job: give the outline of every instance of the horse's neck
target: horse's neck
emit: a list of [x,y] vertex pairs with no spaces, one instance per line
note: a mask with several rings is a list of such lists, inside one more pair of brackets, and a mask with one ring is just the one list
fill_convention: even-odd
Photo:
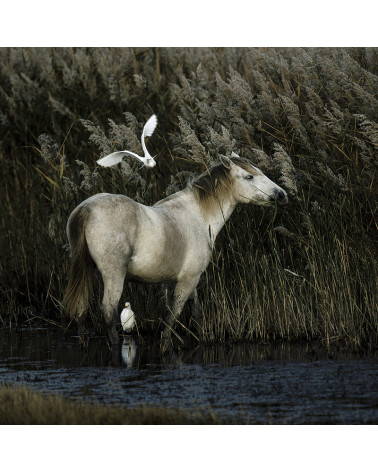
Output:
[[212,206],[211,205],[206,208],[200,204],[193,192],[186,189],[174,194],[160,201],[153,206],[158,208],[165,207],[170,213],[178,211],[180,214],[184,214],[183,218],[187,218],[188,216],[185,210],[191,211],[195,219],[199,218],[204,225],[207,235],[208,233],[213,244],[215,239],[224,225],[231,215],[234,210],[237,202],[232,198],[215,199]]
[[225,199],[220,201],[218,199],[215,203],[213,207],[213,211],[207,212],[204,216],[207,225],[208,225],[211,236],[212,242],[214,242],[217,236],[233,212],[236,206],[236,201],[229,199]]

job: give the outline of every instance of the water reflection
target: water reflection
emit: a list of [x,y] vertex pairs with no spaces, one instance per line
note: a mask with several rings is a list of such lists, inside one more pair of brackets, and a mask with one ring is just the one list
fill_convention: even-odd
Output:
[[[292,343],[278,342],[270,344],[252,343],[227,344],[208,346],[195,344],[180,351],[169,351],[162,356],[157,338],[141,338],[129,335],[124,335],[120,350],[111,355],[108,348],[105,337],[91,335],[86,349],[82,348],[73,332],[64,336],[61,330],[51,329],[29,330],[31,329],[14,330],[0,329],[0,357],[3,364],[12,365],[16,368],[22,368],[26,362],[30,368],[47,362],[64,367],[123,365],[127,367],[142,368],[147,365],[167,365],[178,366],[188,364],[212,364],[222,366],[245,366],[262,361],[283,361],[306,362],[314,361],[358,359],[362,355],[349,351],[344,351],[334,346],[328,346],[317,343]],[[375,354],[366,352],[363,356]]]
[[315,343],[298,344],[280,343],[269,344],[253,343],[206,346],[196,344],[184,350],[161,354],[158,340],[125,335],[118,351],[110,352],[104,337],[90,337],[87,349],[82,349],[73,333],[64,336],[61,331],[51,329],[10,331],[0,329],[0,382],[20,383],[36,389],[103,403],[112,402],[132,406],[143,404],[194,409],[210,409],[223,418],[240,418],[240,422],[283,423],[351,423],[378,422],[378,359],[375,352],[364,356]]
[[121,348],[121,354],[123,363],[129,368],[131,368],[132,367],[136,356],[137,350],[137,345],[135,341],[132,336],[124,336],[124,339]]

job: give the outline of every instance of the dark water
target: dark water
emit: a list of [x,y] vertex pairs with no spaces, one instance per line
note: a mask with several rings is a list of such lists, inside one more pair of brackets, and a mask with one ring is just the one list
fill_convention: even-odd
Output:
[[219,417],[236,420],[241,423],[312,424],[353,424],[378,423],[378,353],[371,353],[361,356],[311,345],[276,344],[272,345],[248,344],[206,348],[197,347],[191,350],[162,357],[157,346],[126,338],[118,359],[110,359],[109,352],[103,338],[91,338],[87,352],[81,350],[74,336],[64,338],[60,332],[49,329],[9,331],[2,329],[0,333],[0,383],[24,384],[35,389],[62,394],[67,397],[132,406],[141,404],[194,409],[211,410]]

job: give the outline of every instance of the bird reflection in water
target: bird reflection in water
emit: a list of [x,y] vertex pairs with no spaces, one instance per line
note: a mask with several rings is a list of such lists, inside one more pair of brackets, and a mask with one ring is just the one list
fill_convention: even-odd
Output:
[[135,359],[137,350],[137,346],[132,336],[124,336],[124,338],[121,350],[122,359],[123,363],[128,367],[126,368],[131,368]]

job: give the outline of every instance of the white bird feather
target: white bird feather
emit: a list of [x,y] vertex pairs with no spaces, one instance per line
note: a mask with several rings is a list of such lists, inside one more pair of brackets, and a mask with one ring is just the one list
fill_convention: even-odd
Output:
[[126,302],[125,307],[122,311],[120,317],[121,322],[123,330],[127,332],[131,331],[132,330],[136,323],[134,313],[131,308],[130,302]]
[[141,142],[144,154],[143,157],[133,152],[127,150],[114,152],[96,161],[98,164],[105,167],[109,167],[120,163],[125,155],[128,155],[138,159],[147,167],[151,168],[155,166],[156,162],[153,157],[149,154],[145,144],[145,137],[148,137],[152,135],[157,125],[157,119],[156,115],[152,115],[146,123],[143,129],[141,138]]
[[152,135],[157,125],[157,119],[156,115],[152,115],[146,123],[143,129],[142,135],[141,138],[141,142],[145,157],[151,157],[145,145],[145,137],[153,136]]

